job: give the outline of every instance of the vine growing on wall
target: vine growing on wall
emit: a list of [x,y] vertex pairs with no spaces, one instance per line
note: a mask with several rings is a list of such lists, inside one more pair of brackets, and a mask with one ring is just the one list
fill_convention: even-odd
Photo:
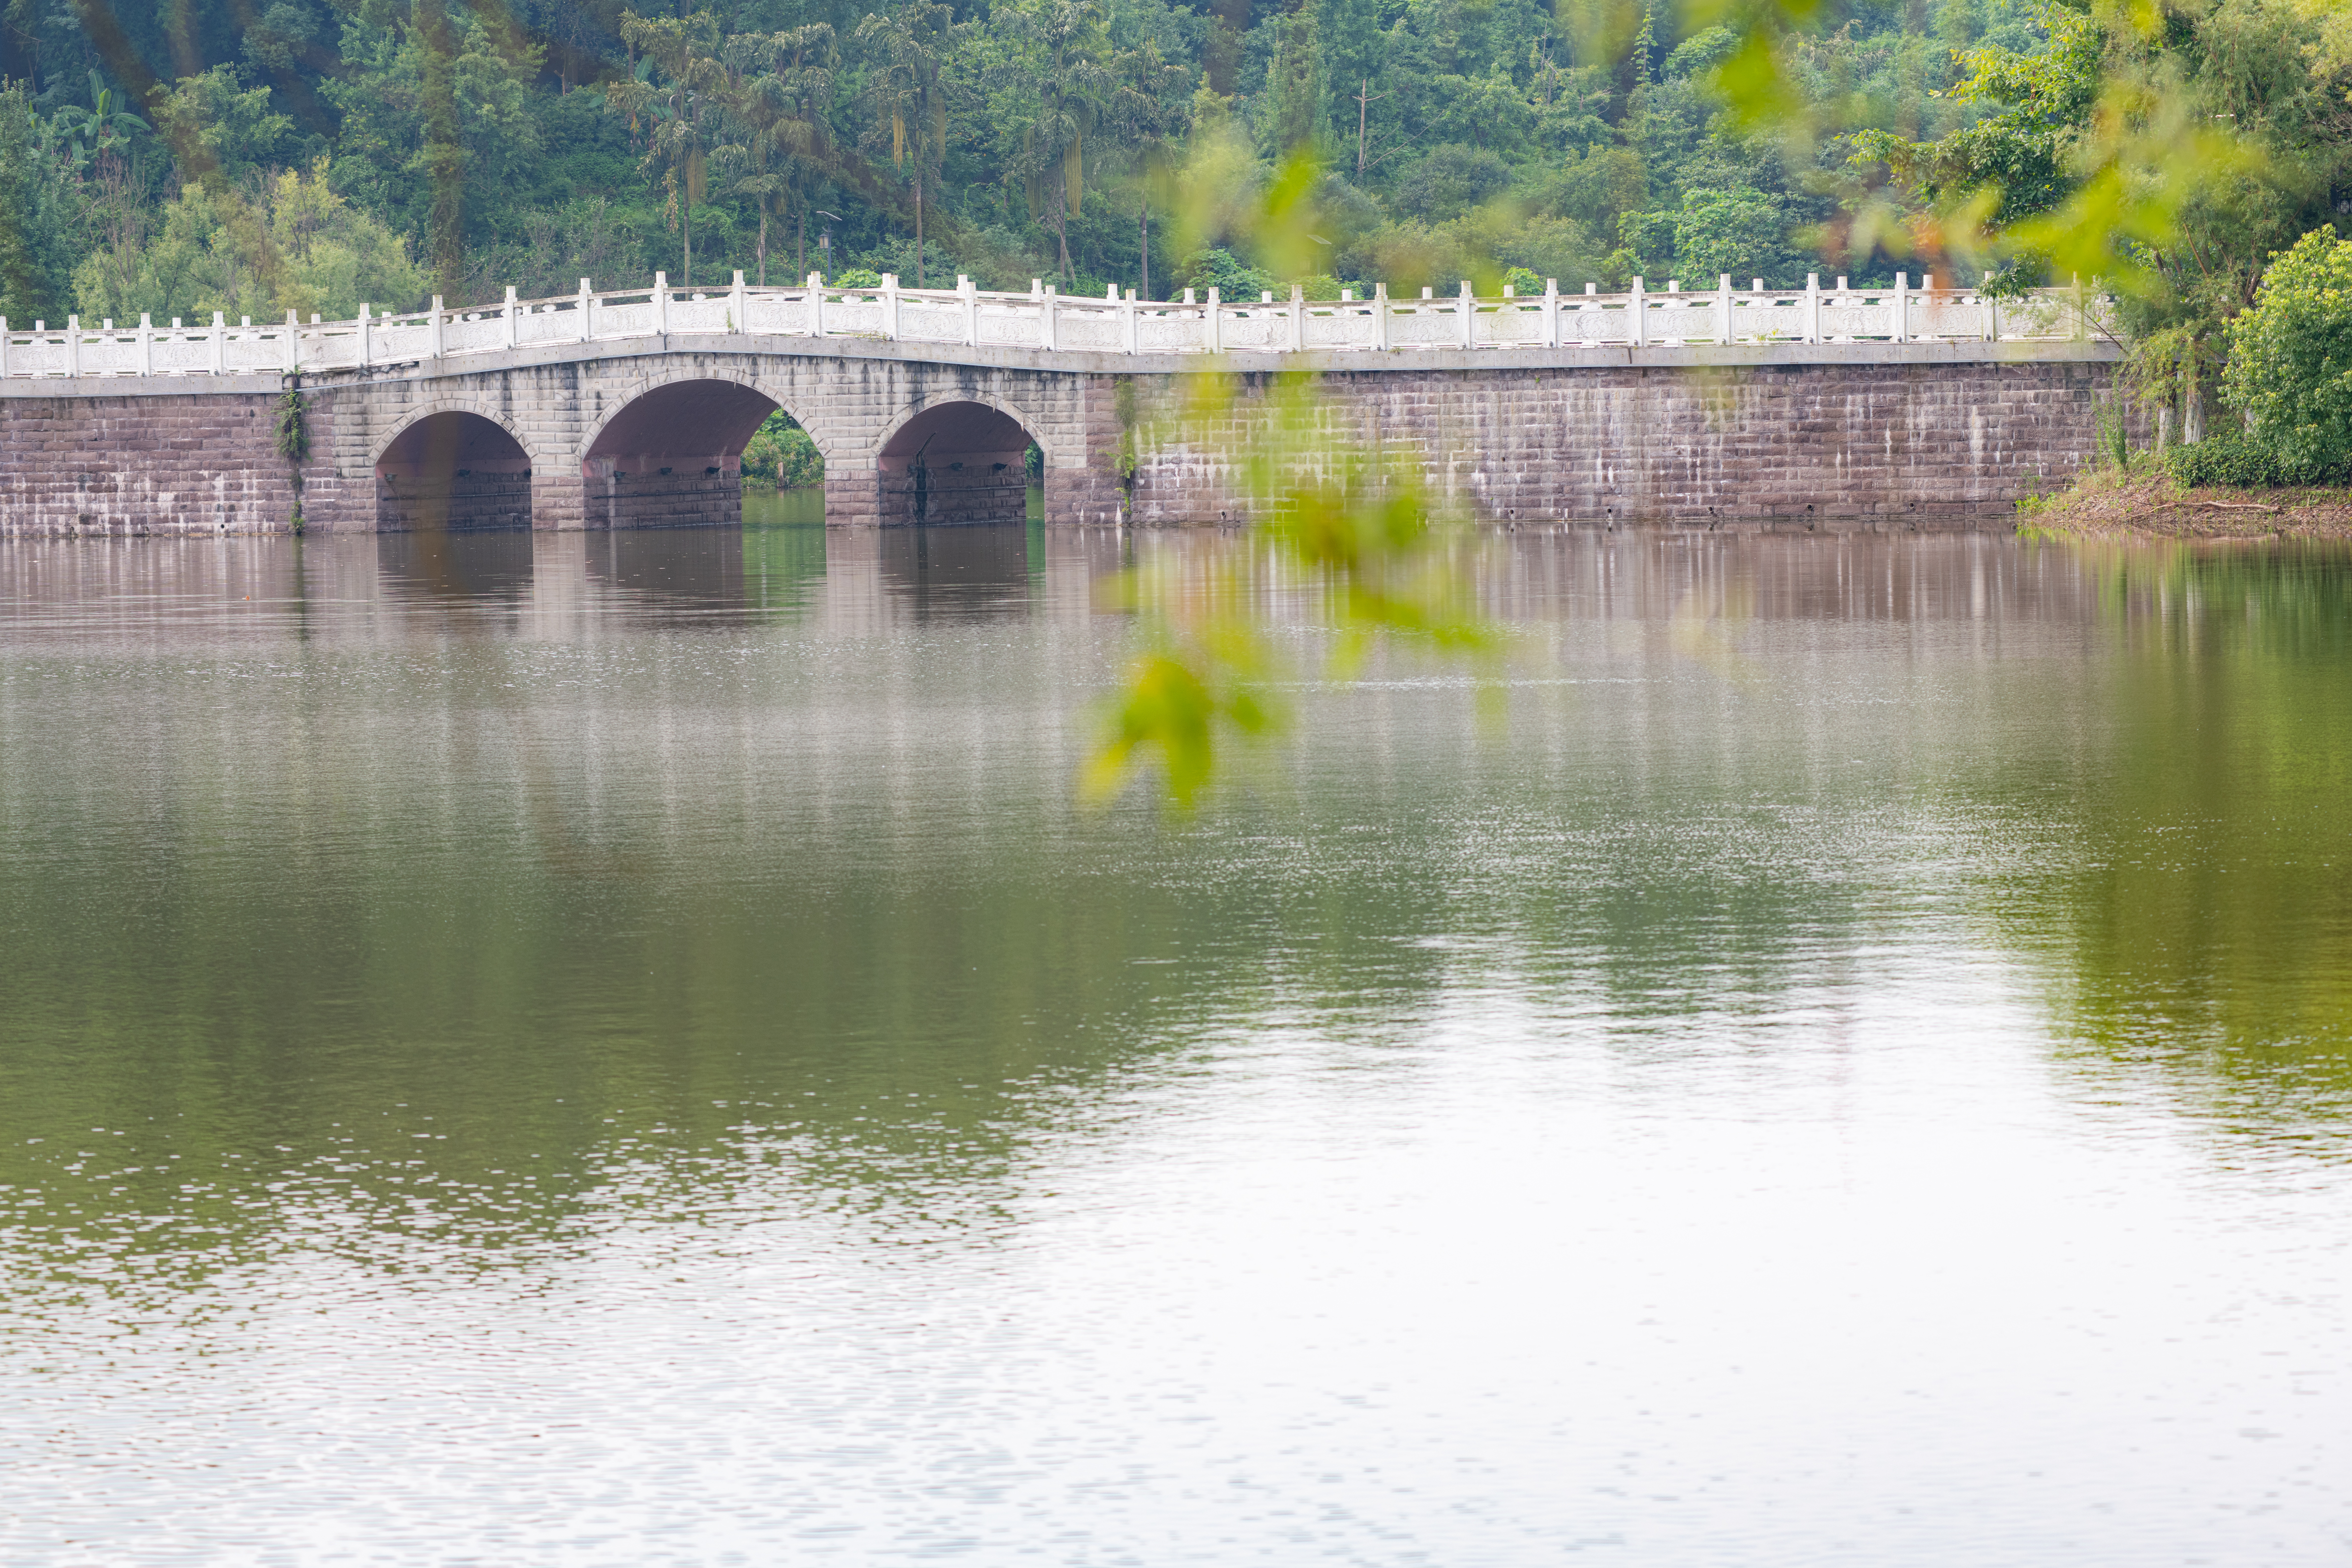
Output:
[[291,531],[298,536],[304,531],[301,495],[303,485],[302,465],[310,452],[310,437],[307,424],[307,401],[299,386],[299,377],[292,378],[279,399],[275,427],[275,444],[278,453],[288,460],[295,500],[289,523]]
[[1121,521],[1131,521],[1132,503],[1138,464],[1136,428],[1137,421],[1136,394],[1133,377],[1122,375],[1114,379],[1114,409],[1119,431],[1117,457],[1117,474],[1120,493]]

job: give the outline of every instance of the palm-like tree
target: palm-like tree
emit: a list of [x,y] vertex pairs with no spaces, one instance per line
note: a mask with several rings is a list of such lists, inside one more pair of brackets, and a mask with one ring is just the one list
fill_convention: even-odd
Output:
[[683,229],[682,283],[691,286],[692,207],[706,195],[708,139],[728,78],[716,55],[717,24],[707,11],[678,18],[646,18],[626,10],[620,27],[625,42],[653,64],[663,79],[658,85],[635,72],[607,88],[608,104],[635,121],[649,113],[652,123],[643,166],[648,175],[659,172],[667,198],[664,215]]
[[754,199],[760,213],[758,274],[764,286],[771,216],[821,177],[832,150],[825,110],[831,100],[837,54],[832,26],[819,23],[768,35],[739,35],[728,40],[726,58],[730,83],[724,123],[727,139],[718,151],[722,166],[735,174],[731,188]]
[[932,0],[904,0],[894,11],[868,15],[856,31],[856,39],[868,50],[876,65],[867,92],[880,121],[888,127],[893,167],[911,173],[916,229],[918,287],[926,287],[924,251],[925,190],[946,148],[946,92],[940,75],[942,57],[959,32],[950,6]]
[[88,163],[94,153],[101,173],[119,173],[120,163],[128,156],[132,132],[152,133],[152,126],[129,109],[126,99],[105,86],[98,70],[89,72],[93,107],[63,106],[53,118],[52,132],[64,142],[68,161],[78,169]]
[[1066,279],[1076,279],[1067,242],[1067,216],[1078,210],[1083,198],[1086,141],[1094,132],[1116,85],[1107,15],[1099,0],[1036,0],[1028,5],[999,7],[991,16],[1015,46],[992,73],[992,86],[1017,109],[1021,144],[1007,160],[1008,177],[1022,180],[1034,218],[1049,213],[1057,237],[1059,267]]

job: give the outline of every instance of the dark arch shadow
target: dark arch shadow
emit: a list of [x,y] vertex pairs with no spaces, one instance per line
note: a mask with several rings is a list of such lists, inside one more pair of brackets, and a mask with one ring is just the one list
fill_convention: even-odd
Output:
[[587,519],[590,527],[631,528],[736,525],[741,522],[741,454],[768,416],[781,405],[740,383],[710,380],[676,382],[650,389],[623,407],[598,433],[583,458]]
[[1024,522],[1027,483],[1024,457],[1033,437],[1015,418],[992,406],[975,402],[946,402],[915,414],[887,440],[879,455],[880,521],[884,525],[931,526]]
[[426,416],[399,432],[376,462],[377,526],[380,532],[528,530],[531,520],[531,464],[527,453],[512,435],[489,418],[467,412],[444,411]]

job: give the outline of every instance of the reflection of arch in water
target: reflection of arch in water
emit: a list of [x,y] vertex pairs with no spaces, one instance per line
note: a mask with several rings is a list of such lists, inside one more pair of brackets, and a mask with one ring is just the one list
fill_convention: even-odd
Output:
[[374,463],[379,531],[528,530],[531,521],[532,458],[515,431],[497,417],[463,406],[436,405],[418,410],[388,438]]
[[937,399],[908,413],[879,444],[880,521],[886,525],[942,525],[1020,522],[1024,520],[1027,485],[1024,457],[1033,439],[1030,423],[1019,411],[993,397],[970,394]]
[[[691,374],[642,386],[588,434],[583,458],[587,524],[593,528],[732,525],[741,521],[741,454],[754,434],[782,401],[751,380]],[[795,410],[785,408],[828,456],[824,441]]]

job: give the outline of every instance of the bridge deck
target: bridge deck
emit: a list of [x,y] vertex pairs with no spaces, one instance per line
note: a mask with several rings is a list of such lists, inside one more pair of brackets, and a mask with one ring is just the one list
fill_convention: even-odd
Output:
[[2110,302],[2073,290],[2036,290],[2017,299],[1936,287],[1823,288],[1812,278],[1802,289],[1734,289],[1727,276],[1712,290],[1633,289],[1615,294],[1474,297],[1466,282],[1454,297],[1391,300],[1382,286],[1370,300],[1222,301],[1213,289],[1200,302],[1064,297],[1040,284],[1028,295],[980,292],[964,279],[955,290],[835,288],[812,278],[800,288],[751,288],[737,274],[726,291],[675,289],[657,273],[654,289],[529,300],[467,312],[432,309],[330,322],[239,323],[114,325],[0,326],[0,383],[164,378],[175,384],[414,366],[425,374],[447,360],[542,363],[599,355],[616,343],[736,348],[786,340],[771,353],[864,343],[940,363],[1154,374],[1198,368],[1204,355],[1246,369],[1483,368],[1496,365],[1748,364],[2106,358],[2115,351]]

